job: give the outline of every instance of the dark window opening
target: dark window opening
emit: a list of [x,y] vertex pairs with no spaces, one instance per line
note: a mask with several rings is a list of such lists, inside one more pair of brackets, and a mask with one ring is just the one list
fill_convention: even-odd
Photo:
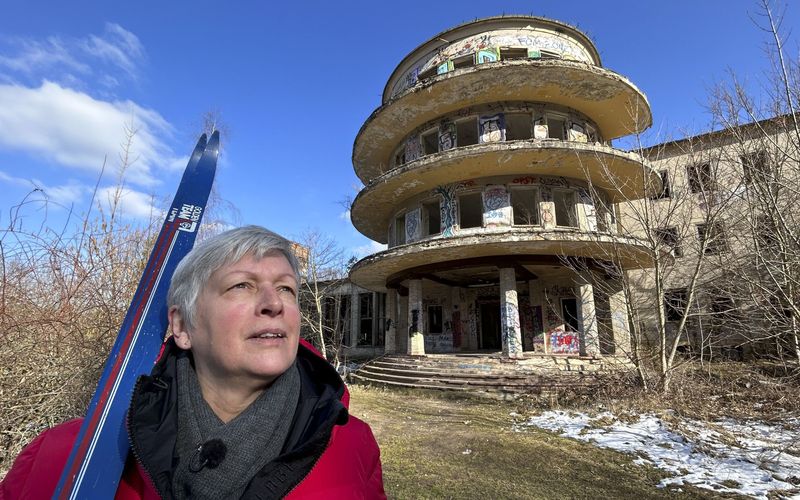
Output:
[[671,192],[669,178],[669,174],[667,170],[662,170],[658,173],[660,174],[662,186],[660,192],[653,196],[653,199],[663,199],[671,197]]
[[561,298],[562,314],[565,325],[565,331],[579,332],[578,310],[577,301],[575,298]]
[[521,48],[501,47],[500,50],[500,54],[501,60],[528,59],[528,47]]
[[372,345],[373,331],[373,293],[361,293],[359,296],[359,302],[360,306],[359,313],[359,329],[358,346],[368,346]]
[[453,65],[454,69],[456,69],[473,66],[475,65],[475,57],[474,53],[472,53],[453,59]]
[[570,227],[577,227],[575,196],[573,192],[565,191],[553,191],[553,199],[555,206],[555,217],[557,226]]
[[552,51],[546,50],[540,50],[540,57],[543,59],[559,59],[562,57],[560,53]]
[[532,124],[531,115],[527,113],[513,113],[509,114],[506,114],[506,141],[517,140],[526,140],[532,138]]
[[342,334],[342,343],[345,345],[351,345],[351,333],[352,329],[350,324],[351,322],[351,317],[350,313],[351,309],[351,301],[349,295],[340,296],[339,318],[339,322],[341,326]]
[[482,222],[483,214],[481,194],[479,193],[472,193],[470,194],[466,194],[459,197],[459,202],[460,228],[463,229],[469,228],[482,227]]
[[405,154],[405,148],[403,148],[400,152],[395,155],[395,166],[400,166],[406,163]]
[[460,120],[456,123],[457,130],[456,134],[458,139],[458,146],[464,146],[476,144],[478,143],[478,130],[477,119],[473,117],[468,119]]
[[439,334],[443,332],[443,309],[441,305],[429,305],[427,309],[428,315],[428,333]]
[[401,245],[405,243],[406,236],[405,219],[405,214],[395,217],[395,232],[394,245]]
[[422,141],[423,151],[425,155],[432,154],[438,152],[438,130],[432,130],[423,135],[422,136]]
[[669,247],[672,249],[673,253],[676,257],[682,257],[683,253],[678,234],[677,228],[673,227],[669,227],[665,228],[656,229],[656,236],[659,243]]
[[548,137],[553,139],[566,140],[566,134],[565,129],[566,125],[566,121],[564,118],[553,116],[547,116],[546,120],[548,128]]
[[423,205],[423,215],[424,219],[427,223],[426,227],[427,231],[426,235],[435,235],[441,232],[440,224],[441,226],[440,206],[439,201],[425,203]]
[[768,169],[768,159],[766,151],[762,150],[740,156],[740,160],[742,164],[745,183],[750,184],[754,182],[764,182],[767,178],[769,172]]
[[539,208],[538,191],[534,189],[511,189],[511,200],[513,215],[513,221],[514,225],[535,225],[539,224]]
[[699,193],[714,190],[714,181],[710,163],[705,163],[701,164],[687,166],[687,173],[690,189],[692,193]]
[[668,321],[680,321],[687,311],[687,306],[688,292],[684,287],[680,289],[673,289],[665,291],[664,296],[664,304],[666,319]]
[[436,76],[438,73],[438,66],[434,66],[418,74],[418,81],[420,81]]
[[723,226],[719,223],[712,224],[697,224],[698,236],[701,246],[705,244],[704,254],[714,254],[722,252],[727,249],[727,242],[725,232]]

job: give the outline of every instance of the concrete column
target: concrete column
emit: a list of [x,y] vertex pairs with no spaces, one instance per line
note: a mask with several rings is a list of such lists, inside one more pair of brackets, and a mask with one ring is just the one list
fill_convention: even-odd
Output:
[[631,349],[631,342],[629,324],[629,316],[628,305],[623,291],[619,290],[609,295],[609,304],[611,315],[612,329],[615,347],[615,355],[626,355],[630,353]]
[[512,358],[522,358],[523,354],[521,333],[515,272],[514,268],[501,268],[499,271],[499,280],[501,308],[501,329],[503,354],[507,357]]
[[408,354],[415,355],[425,355],[424,337],[423,332],[425,331],[424,324],[424,315],[422,299],[422,279],[411,279],[409,283],[408,312],[408,325],[409,337]]
[[592,284],[587,281],[583,280],[578,283],[578,295],[580,303],[579,308],[579,323],[581,342],[580,350],[582,355],[597,356],[600,354],[599,343],[599,338],[594,297]]
[[388,328],[386,328],[385,337],[385,354],[391,354],[397,352],[396,331],[397,333],[397,299],[398,295],[396,289],[389,289],[387,292],[386,303]]
[[357,288],[351,284],[351,300],[350,321],[351,325],[350,332],[350,342],[349,347],[356,347],[358,343],[358,339],[360,335],[360,300]]
[[398,321],[396,332],[398,352],[403,353],[409,353],[409,344],[409,330],[408,319],[410,314],[408,310],[408,295],[403,296],[398,294],[398,311],[397,315]]

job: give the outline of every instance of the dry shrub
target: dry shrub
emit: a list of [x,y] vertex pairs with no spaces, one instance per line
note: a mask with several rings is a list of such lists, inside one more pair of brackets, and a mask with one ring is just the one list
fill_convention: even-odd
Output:
[[8,227],[0,233],[0,409],[0,478],[4,475],[23,446],[46,427],[84,415],[109,351],[115,339],[147,258],[154,234],[153,224],[138,226],[120,222],[112,209],[110,213],[100,212],[78,224],[70,234],[56,233],[48,229],[25,230],[17,209]]

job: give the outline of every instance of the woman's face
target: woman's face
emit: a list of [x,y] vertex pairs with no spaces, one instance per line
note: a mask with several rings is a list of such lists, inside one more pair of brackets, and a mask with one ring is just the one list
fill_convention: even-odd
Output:
[[297,298],[298,285],[292,267],[282,254],[277,253],[258,260],[249,254],[237,262],[223,267],[213,273],[198,298],[194,326],[190,331],[174,331],[182,326],[179,318],[173,328],[178,346],[192,351],[198,376],[201,381],[210,382],[219,387],[234,383],[231,387],[266,387],[291,366],[295,359],[298,347],[300,326],[300,314]]

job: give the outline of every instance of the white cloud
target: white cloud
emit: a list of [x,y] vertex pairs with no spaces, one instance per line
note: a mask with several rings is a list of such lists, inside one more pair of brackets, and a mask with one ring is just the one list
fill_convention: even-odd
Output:
[[370,241],[370,242],[364,245],[359,246],[352,249],[352,254],[357,256],[358,258],[362,258],[375,253],[386,250],[388,248],[386,244],[382,244],[374,241]]
[[152,195],[144,193],[127,188],[119,188],[113,186],[100,189],[97,195],[96,201],[105,213],[109,213],[114,209],[121,215],[138,218],[149,218],[154,216],[161,217],[163,211],[154,205],[155,200]]
[[106,87],[115,87],[120,85],[120,73],[134,81],[138,80],[140,67],[146,60],[146,51],[136,35],[115,23],[107,23],[102,34],[91,34],[84,37],[72,37],[50,36],[43,40],[26,37],[4,37],[0,39],[0,81],[24,82],[30,85],[35,85],[46,79],[79,88],[92,86],[88,80],[92,80]]
[[351,218],[350,219],[351,215],[350,210],[347,210],[339,214],[339,219],[349,222],[350,222]]
[[10,175],[0,170],[0,181],[15,186],[26,188],[30,191],[26,199],[33,200],[41,200],[54,203],[59,206],[68,207],[71,205],[80,203],[90,191],[90,187],[79,183],[71,179],[64,184],[52,186],[47,185],[38,179],[34,178],[26,178]]
[[106,173],[112,173],[119,165],[118,155],[126,139],[126,126],[130,127],[132,122],[135,133],[129,157],[132,162],[127,168],[125,176],[130,182],[145,186],[155,185],[157,179],[153,172],[154,167],[167,167],[174,161],[172,152],[160,137],[172,135],[172,126],[156,111],[144,108],[131,101],[110,102],[96,99],[84,93],[63,87],[53,82],[45,81],[39,88],[32,88],[16,85],[0,85],[0,129],[14,132],[0,135],[0,149],[15,150],[42,157],[61,165],[97,174],[102,167],[104,157],[108,158]]

